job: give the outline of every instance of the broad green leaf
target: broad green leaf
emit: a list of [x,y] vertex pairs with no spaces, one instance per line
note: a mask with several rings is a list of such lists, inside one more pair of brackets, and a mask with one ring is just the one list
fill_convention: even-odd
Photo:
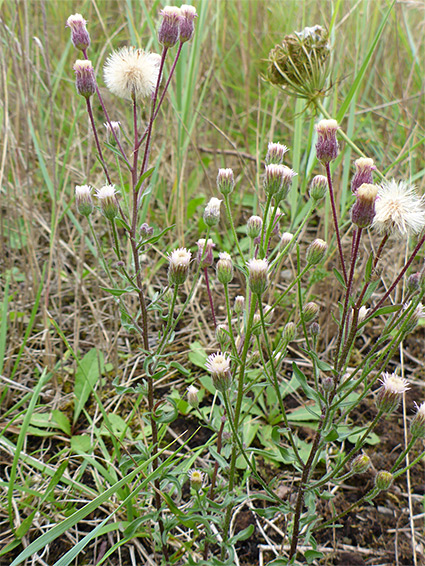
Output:
[[89,397],[96,383],[104,369],[103,354],[93,347],[84,357],[81,361],[77,369],[75,377],[74,393],[76,400],[74,407],[74,414],[73,421],[75,424]]

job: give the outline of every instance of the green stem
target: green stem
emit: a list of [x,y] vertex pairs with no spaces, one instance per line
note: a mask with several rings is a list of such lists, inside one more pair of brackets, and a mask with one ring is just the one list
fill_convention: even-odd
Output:
[[245,263],[244,256],[241,250],[236,232],[231,211],[229,199],[229,195],[224,195],[225,206],[228,217],[230,224],[233,237],[241,259],[242,259],[243,264]]

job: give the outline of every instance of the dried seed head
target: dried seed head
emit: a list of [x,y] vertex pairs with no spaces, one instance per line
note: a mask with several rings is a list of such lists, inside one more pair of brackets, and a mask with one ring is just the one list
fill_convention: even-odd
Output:
[[380,380],[382,384],[377,393],[376,402],[377,408],[384,413],[391,413],[396,410],[404,393],[409,389],[408,382],[394,373],[390,373],[384,372]]
[[322,175],[316,175],[312,180],[310,185],[309,194],[314,201],[318,201],[324,198],[325,195],[328,188],[328,181],[326,177]]
[[82,51],[86,50],[90,45],[90,37],[86,27],[87,22],[81,14],[75,14],[68,17],[66,24],[71,30],[71,40],[75,48]]
[[285,145],[281,144],[278,142],[270,142],[268,145],[268,149],[265,160],[266,165],[273,164],[282,164],[283,162],[284,156],[288,149]]
[[112,221],[117,217],[118,213],[118,205],[116,197],[117,192],[114,185],[106,185],[96,190],[96,196],[99,200],[102,211],[104,215],[108,220]]
[[161,59],[160,55],[153,53],[147,53],[141,49],[137,49],[133,47],[123,47],[109,55],[104,67],[104,78],[106,86],[112,93],[121,98],[132,100],[140,101],[144,98],[151,96],[155,90],[158,81]]
[[229,168],[222,168],[218,170],[217,181],[217,187],[221,194],[228,196],[233,191],[235,183],[234,178],[233,170]]
[[363,183],[357,190],[356,195],[356,201],[351,210],[351,218],[353,223],[360,228],[367,228],[371,226],[376,213],[375,210],[375,204],[377,195],[379,190],[377,185]]
[[197,16],[196,8],[191,5],[182,5],[180,8],[181,15],[180,22],[180,42],[183,43],[190,40],[192,38],[194,31],[194,20]]
[[267,259],[250,259],[247,263],[249,278],[249,285],[252,292],[258,295],[264,294],[268,284],[268,269],[269,267]]
[[220,217],[220,204],[223,201],[214,197],[211,198],[204,211],[203,217],[204,221],[207,226],[212,227],[218,224]]
[[394,179],[382,183],[379,190],[375,206],[376,210],[376,214],[374,218],[373,226],[378,232],[399,237],[406,237],[421,232],[425,225],[425,201],[424,197],[418,197],[414,187],[402,181],[397,183]]
[[169,283],[171,286],[176,285],[178,286],[183,284],[187,279],[191,258],[191,252],[184,248],[178,248],[169,254],[168,258],[169,262],[168,277]]
[[377,169],[376,168],[372,159],[368,158],[361,157],[355,161],[356,172],[351,182],[351,189],[354,194],[356,193],[358,188],[364,183],[369,184],[373,184],[373,178],[372,171]]
[[181,9],[175,6],[167,6],[159,12],[163,17],[158,33],[158,39],[160,44],[167,48],[173,47],[178,42],[180,31]]
[[75,186],[75,193],[77,208],[80,214],[87,217],[92,213],[93,209],[93,204],[91,196],[92,187],[88,185],[84,185],[80,186]]
[[96,83],[94,71],[91,61],[87,60],[77,60],[74,64],[73,68],[75,72],[75,79],[76,89],[79,94],[87,99],[91,96],[96,92]]
[[211,377],[214,385],[218,391],[225,392],[230,388],[231,384],[230,359],[227,355],[221,352],[217,352],[208,356],[206,364],[206,369],[211,372]]

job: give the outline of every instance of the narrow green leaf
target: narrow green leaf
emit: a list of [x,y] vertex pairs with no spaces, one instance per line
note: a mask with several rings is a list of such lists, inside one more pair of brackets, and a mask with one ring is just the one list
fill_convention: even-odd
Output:
[[74,392],[77,402],[75,403],[74,410],[73,422],[76,422],[92,391],[100,375],[104,368],[103,354],[93,347],[84,357],[81,361],[77,369],[75,377]]

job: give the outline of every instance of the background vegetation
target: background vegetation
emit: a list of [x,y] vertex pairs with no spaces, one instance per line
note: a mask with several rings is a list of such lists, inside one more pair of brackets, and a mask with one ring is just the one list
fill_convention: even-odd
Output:
[[[0,162],[1,219],[0,282],[2,293],[0,328],[0,534],[9,552],[0,561],[4,565],[33,539],[101,491],[115,477],[108,464],[111,431],[104,427],[98,404],[79,376],[75,357],[83,361],[108,414],[117,416],[113,422],[116,435],[123,432],[127,415],[132,414],[132,428],[137,431],[139,415],[131,412],[134,399],[117,395],[112,380],[128,383],[140,374],[138,345],[119,323],[114,302],[101,290],[103,275],[87,252],[92,245],[73,203],[74,184],[99,185],[103,182],[82,98],[76,96],[72,66],[77,56],[64,25],[68,16],[78,11],[88,20],[92,44],[89,52],[99,77],[108,52],[127,43],[160,52],[155,35],[161,2],[115,1],[54,1],[0,2],[1,143]],[[332,117],[340,113],[341,127],[382,172],[414,182],[421,194],[425,192],[424,125],[424,3],[412,1],[396,1],[373,54],[370,49],[390,3],[385,0],[219,1],[202,0],[196,5],[199,16],[193,41],[183,53],[156,133],[152,161],[162,160],[143,210],[147,222],[159,229],[175,224],[167,246],[193,246],[202,233],[202,204],[215,194],[215,180],[218,167],[233,167],[237,178],[236,199],[241,220],[259,207],[259,168],[269,141],[279,141],[291,147],[287,164],[299,173],[288,208],[288,229],[298,223],[311,174],[320,173],[312,148],[314,109],[303,112],[305,103],[286,96],[264,80],[268,52],[284,35],[318,23],[330,29],[333,46],[332,80],[324,104]],[[202,336],[202,346],[207,349],[214,343],[206,302],[191,307],[196,315],[176,336],[174,358],[188,370],[164,377],[163,387],[185,394],[189,372],[192,380],[199,370],[188,362],[192,335]],[[339,158],[338,205],[345,211],[354,152],[347,146]],[[151,295],[165,277],[164,261],[146,258],[146,277]],[[77,528],[50,549],[45,563],[52,564],[81,537]],[[128,124],[130,109],[101,88],[112,118]],[[331,220],[325,209],[318,214],[314,234],[305,234],[307,243],[315,236],[327,239]],[[337,301],[333,289],[321,290],[321,308],[326,314]],[[403,262],[403,248],[394,247],[394,269]],[[99,221],[99,235],[108,246],[105,224]],[[230,237],[224,221],[220,235],[226,243]],[[415,554],[415,528],[410,529],[411,550]],[[93,458],[89,447],[96,444],[102,456]],[[168,248],[162,244],[157,253],[164,258]],[[365,60],[366,72],[355,82]],[[424,399],[420,373],[416,380]],[[416,365],[423,364],[423,347]],[[128,553],[118,555],[124,564]],[[347,98],[354,83],[358,88]]]

